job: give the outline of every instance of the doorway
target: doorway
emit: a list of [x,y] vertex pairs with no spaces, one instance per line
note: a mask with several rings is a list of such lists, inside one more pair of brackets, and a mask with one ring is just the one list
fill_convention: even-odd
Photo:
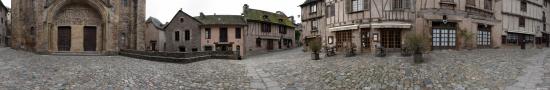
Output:
[[96,27],[91,26],[88,26],[84,27],[84,51],[96,51],[97,42],[96,38],[97,40],[97,32]]
[[71,47],[71,27],[65,26],[61,27],[58,27],[58,41],[57,45],[58,47],[58,51],[70,51]]
[[274,48],[274,40],[268,39],[267,42],[267,50],[273,50]]

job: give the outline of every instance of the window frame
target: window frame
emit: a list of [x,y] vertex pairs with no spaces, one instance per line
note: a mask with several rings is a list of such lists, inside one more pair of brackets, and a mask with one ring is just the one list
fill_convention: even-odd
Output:
[[174,40],[177,41],[175,42],[180,41],[180,31],[175,31],[174,34]]
[[364,0],[351,0],[351,11],[353,12],[357,12],[364,11],[365,10],[364,5]]
[[484,4],[484,9],[488,10],[492,10],[493,8],[493,0],[483,0],[485,1]]
[[527,8],[528,6],[526,1],[521,1],[520,4],[520,11],[525,12],[527,12],[528,9]]
[[318,10],[316,2],[314,5],[313,3],[310,7],[309,5],[310,13],[317,13]]
[[237,39],[241,39],[242,35],[242,31],[241,28],[235,28],[235,38]]
[[191,40],[191,31],[189,30],[185,30],[184,33],[185,37],[184,35],[184,40],[188,41]]
[[205,28],[205,38],[207,39],[211,39],[211,28]]
[[525,17],[519,17],[518,19],[518,23],[519,25],[517,26],[521,27],[525,27],[526,26],[526,22]]

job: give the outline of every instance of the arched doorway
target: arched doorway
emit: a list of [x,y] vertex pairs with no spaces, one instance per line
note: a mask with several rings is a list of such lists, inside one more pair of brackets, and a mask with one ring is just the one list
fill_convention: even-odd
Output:
[[49,13],[47,19],[50,25],[50,47],[52,51],[57,52],[96,52],[104,50],[103,45],[104,44],[105,20],[103,19],[104,15],[99,8],[102,5],[97,5],[92,1],[86,1],[64,0],[59,2],[55,6],[51,8]]

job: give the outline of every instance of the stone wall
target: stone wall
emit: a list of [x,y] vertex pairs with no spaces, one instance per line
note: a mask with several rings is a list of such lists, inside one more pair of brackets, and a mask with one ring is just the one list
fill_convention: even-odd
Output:
[[235,60],[240,58],[238,57],[237,57],[236,53],[232,51],[218,51],[198,52],[189,53],[179,52],[155,52],[147,51],[127,50],[120,50],[119,55],[136,58],[141,59],[156,61],[169,62],[184,63],[188,63],[209,59],[231,59]]

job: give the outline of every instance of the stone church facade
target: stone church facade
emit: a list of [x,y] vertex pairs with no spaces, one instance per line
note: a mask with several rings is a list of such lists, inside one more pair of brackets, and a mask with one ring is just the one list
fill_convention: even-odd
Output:
[[143,43],[144,30],[145,14],[145,0],[12,0],[12,28],[13,38],[10,46],[17,49],[27,50],[41,54],[48,54],[77,53],[75,54],[88,53],[106,55],[116,54],[119,50],[124,49],[144,50],[146,46],[138,43]]

